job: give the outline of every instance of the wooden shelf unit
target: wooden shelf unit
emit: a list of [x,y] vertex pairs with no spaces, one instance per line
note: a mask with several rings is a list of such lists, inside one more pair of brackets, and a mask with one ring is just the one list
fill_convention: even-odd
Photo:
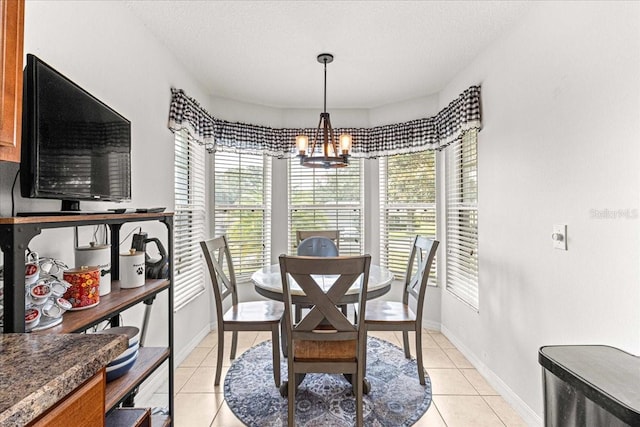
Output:
[[[174,392],[173,375],[173,300],[172,271],[170,267],[168,279],[148,279],[142,287],[130,289],[121,289],[119,280],[119,246],[115,243],[111,248],[111,264],[112,292],[101,297],[98,305],[86,310],[66,312],[60,325],[33,333],[44,334],[56,334],[82,332],[104,321],[109,321],[113,327],[119,325],[119,313],[145,301],[152,300],[160,293],[166,293],[168,301],[168,347],[140,347],[138,358],[132,369],[120,378],[107,383],[105,409],[107,414],[130,397],[134,396],[138,386],[166,361],[168,362],[169,384],[168,396],[169,408],[169,416],[153,416],[154,427],[157,420],[162,425],[171,425],[174,412],[173,399]],[[173,262],[173,213],[106,214],[93,214],[38,216],[27,216],[0,218],[0,248],[4,256],[4,333],[25,333],[24,317],[25,305],[25,252],[31,240],[45,229],[98,225],[107,224],[110,229],[111,242],[120,242],[120,229],[123,224],[147,221],[158,221],[164,223],[167,229],[168,255],[171,266]]]

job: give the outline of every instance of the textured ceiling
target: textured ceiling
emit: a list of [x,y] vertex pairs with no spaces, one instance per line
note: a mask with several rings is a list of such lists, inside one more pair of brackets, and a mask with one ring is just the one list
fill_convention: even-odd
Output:
[[323,66],[316,61],[316,55],[325,52],[334,54],[335,60],[327,68],[327,108],[369,108],[437,93],[459,72],[469,65],[477,55],[505,33],[512,30],[527,12],[531,3],[515,1],[165,1],[129,0],[126,5],[154,35],[184,64],[211,95],[280,108],[317,108],[322,106]]

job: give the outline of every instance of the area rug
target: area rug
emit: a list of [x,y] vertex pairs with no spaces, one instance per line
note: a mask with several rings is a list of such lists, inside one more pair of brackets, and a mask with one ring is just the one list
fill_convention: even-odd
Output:
[[[403,349],[383,340],[369,336],[368,342],[366,378],[371,382],[371,392],[364,396],[364,425],[375,427],[411,426],[425,413],[430,405],[432,396],[430,378],[425,374],[425,386],[419,384],[416,359],[405,359]],[[224,384],[224,396],[229,407],[242,422],[251,427],[279,427],[287,425],[287,399],[280,396],[273,379],[271,341],[266,341],[248,350],[233,362],[226,376]],[[323,374],[307,374],[296,393],[296,426],[304,427],[321,426],[343,427],[355,425],[355,400],[350,383],[341,375]],[[286,358],[281,363],[283,380],[287,377]]]

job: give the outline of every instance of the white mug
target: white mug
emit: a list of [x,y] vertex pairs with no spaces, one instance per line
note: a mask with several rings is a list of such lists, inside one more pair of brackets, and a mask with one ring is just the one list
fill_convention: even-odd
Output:
[[122,289],[135,288],[145,285],[146,270],[145,272],[145,252],[138,252],[134,249],[132,249],[127,253],[120,254],[119,260],[120,274],[120,286]]

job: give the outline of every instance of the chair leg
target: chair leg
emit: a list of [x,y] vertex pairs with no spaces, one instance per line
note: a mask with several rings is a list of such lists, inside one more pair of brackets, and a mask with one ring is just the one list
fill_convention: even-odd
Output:
[[230,359],[233,360],[235,359],[237,347],[238,335],[238,331],[233,331],[232,334],[232,341],[230,353]]
[[288,406],[288,418],[287,423],[288,427],[295,427],[295,399],[296,381],[296,377],[293,373],[293,363],[290,362],[288,365],[288,388],[287,392]]
[[361,427],[363,426],[363,414],[364,410],[363,405],[364,375],[363,368],[359,368],[355,376],[355,382],[353,385],[353,392],[355,393],[356,405],[356,426]]
[[422,341],[421,337],[422,333],[421,327],[417,327],[415,332],[416,336],[416,347],[417,361],[417,365],[419,380],[421,385],[425,385],[424,367],[423,363],[422,350]]
[[275,383],[276,387],[279,387],[281,382],[280,373],[280,359],[279,336],[279,325],[272,325],[272,342],[273,364],[273,371]]
[[280,327],[281,339],[282,354],[286,359],[288,354],[287,347],[287,329],[285,325],[284,316],[279,323]]
[[406,359],[407,358],[408,359],[412,358],[411,357],[409,342],[408,335],[408,331],[404,330],[406,331],[402,331],[403,335],[403,345]]
[[215,386],[219,386],[221,374],[223,355],[224,347],[224,330],[221,328],[219,328],[218,331],[217,357],[216,368],[214,383]]

